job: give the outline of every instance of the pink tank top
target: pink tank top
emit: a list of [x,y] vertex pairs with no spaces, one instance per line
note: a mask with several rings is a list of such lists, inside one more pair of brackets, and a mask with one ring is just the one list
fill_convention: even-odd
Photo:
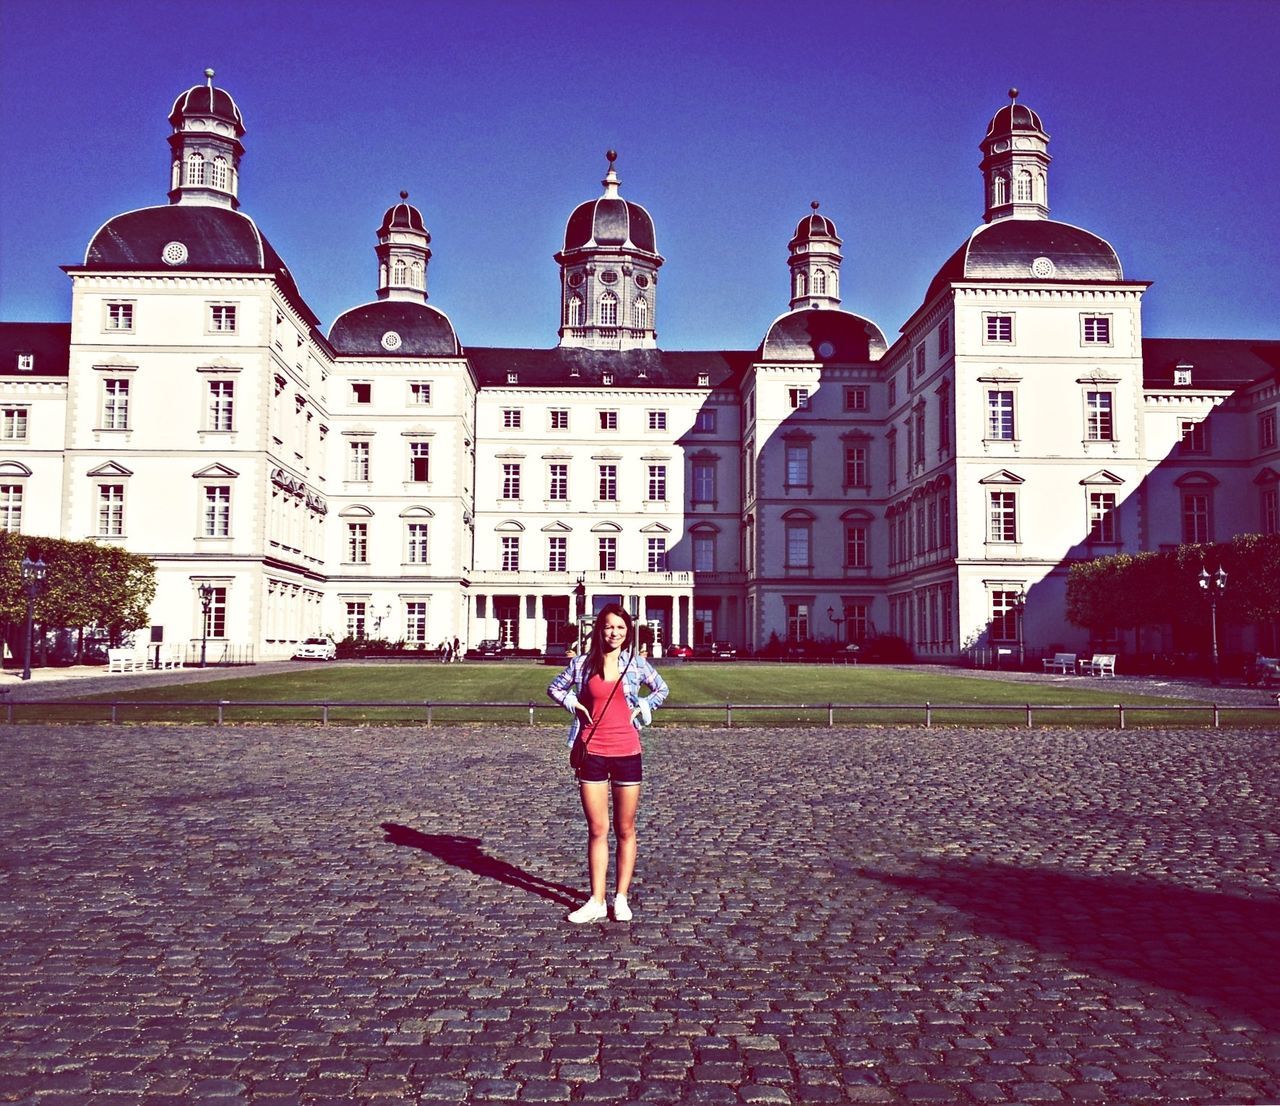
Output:
[[[585,683],[583,701],[590,711],[594,722],[599,721],[593,732],[589,727],[583,736],[590,735],[589,752],[594,755],[609,756],[626,756],[638,754],[642,751],[638,732],[630,720],[631,709],[628,705],[624,687],[619,686],[610,699],[614,684],[606,682],[599,675],[594,675]],[[600,713],[607,700],[608,706],[602,718]]]

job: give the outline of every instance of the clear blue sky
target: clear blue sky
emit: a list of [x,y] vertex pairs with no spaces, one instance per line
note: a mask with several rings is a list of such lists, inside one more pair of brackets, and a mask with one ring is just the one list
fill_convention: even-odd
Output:
[[128,0],[0,0],[0,320],[67,320],[70,284],[58,265],[78,262],[99,224],[121,211],[166,202],[168,108],[211,65],[246,119],[241,201],[290,266],[326,329],[340,311],[374,297],[374,229],[404,187],[433,232],[430,300],[450,315],[464,344],[553,346],[558,317],[556,252],[571,208],[599,194],[606,147],[617,147],[623,194],[652,212],[665,265],[657,312],[664,348],[754,348],[787,301],[786,240],[814,197],[845,239],[844,306],[874,319],[891,339],[919,302],[932,274],[982,218],[978,141],[1014,84],[1052,135],[1051,214],[1100,234],[1115,245],[1128,277],[1155,282],[1144,303],[1147,335],[1280,338],[1280,143],[1276,141],[1280,2],[1231,0],[773,3],[377,2],[370,0]]

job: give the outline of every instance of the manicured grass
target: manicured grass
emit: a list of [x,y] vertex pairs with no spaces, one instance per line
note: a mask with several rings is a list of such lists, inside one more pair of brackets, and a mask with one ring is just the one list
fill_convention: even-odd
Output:
[[[775,665],[740,662],[727,664],[666,664],[661,670],[673,693],[660,718],[668,724],[725,724],[725,703],[732,703],[734,725],[839,724],[924,722],[924,703],[934,704],[931,719],[934,724],[1026,724],[1025,704],[1061,709],[1033,711],[1034,725],[1115,725],[1118,694],[1104,682],[1084,679],[1036,684],[952,675],[936,671],[872,666]],[[532,701],[535,723],[561,725],[566,717],[546,699],[545,688],[559,668],[528,662],[441,664],[425,663],[301,664],[286,673],[258,676],[247,674],[198,685],[176,684],[86,697],[86,702],[348,702],[414,704],[410,706],[329,708],[329,722],[348,724],[363,722],[413,724],[462,721],[527,722]],[[1210,710],[1175,711],[1166,697],[1125,695],[1126,725],[1209,725]],[[226,706],[224,721],[319,721],[322,709],[314,706]],[[119,707],[119,721],[205,721],[214,716],[215,707]],[[105,708],[61,707],[33,704],[16,712],[15,721],[103,719]],[[1274,724],[1275,711],[1233,708],[1222,712],[1223,725]],[[450,702],[467,704],[508,703],[520,707],[431,706]],[[829,711],[827,704],[858,704],[860,708]],[[1000,711],[964,709],[977,706],[1008,708]],[[775,709],[751,710],[751,705],[767,705]]]

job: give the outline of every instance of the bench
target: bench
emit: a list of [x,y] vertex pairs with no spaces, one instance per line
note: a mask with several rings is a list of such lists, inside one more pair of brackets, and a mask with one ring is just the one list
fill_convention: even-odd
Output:
[[1086,674],[1099,677],[1115,677],[1116,654],[1096,654],[1090,658],[1081,662],[1081,670]]
[[155,668],[160,669],[177,669],[184,666],[184,651],[182,646],[177,644],[159,646],[155,656]]
[[1046,658],[1041,660],[1045,672],[1059,672],[1065,675],[1076,673],[1077,654],[1060,652],[1053,655],[1052,659]]
[[108,652],[108,673],[126,673],[146,670],[148,659],[145,653],[139,653],[130,648],[110,648]]

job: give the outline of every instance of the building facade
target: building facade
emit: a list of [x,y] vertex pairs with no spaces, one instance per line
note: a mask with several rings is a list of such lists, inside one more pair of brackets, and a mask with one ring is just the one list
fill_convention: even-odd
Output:
[[[71,323],[0,325],[0,528],[120,544],[155,560],[159,585],[151,616],[166,637],[286,657],[305,636],[378,637],[419,645],[497,638],[520,649],[559,650],[575,639],[579,621],[610,599],[628,605],[655,649],[720,639],[757,652],[770,643],[897,634],[922,658],[951,659],[977,643],[1034,650],[1090,644],[1063,616],[1066,571],[1076,559],[1280,529],[1280,342],[1144,339],[1140,314],[1147,283],[1126,277],[1113,246],[1092,232],[1049,218],[1049,138],[1037,114],[1013,98],[993,116],[982,142],[983,220],[943,265],[895,339],[841,304],[842,238],[815,202],[788,242],[789,304],[754,350],[664,351],[658,344],[659,253],[653,217],[622,194],[612,150],[601,195],[578,206],[565,222],[557,346],[539,350],[464,345],[427,293],[431,234],[404,192],[376,230],[373,297],[322,328],[284,263],[238,201],[244,118],[210,74],[172,105],[168,202],[108,219],[73,266]],[[214,589],[206,620],[200,586]]]

